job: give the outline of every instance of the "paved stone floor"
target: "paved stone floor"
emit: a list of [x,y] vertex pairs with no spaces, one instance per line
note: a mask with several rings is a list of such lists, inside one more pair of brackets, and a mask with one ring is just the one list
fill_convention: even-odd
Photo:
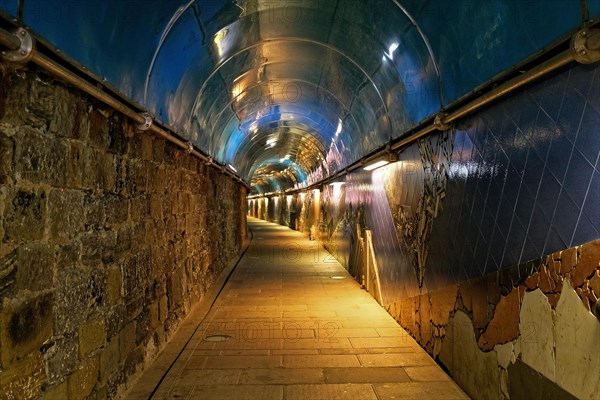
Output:
[[[418,345],[347,273],[328,253],[301,234],[281,226],[249,218],[253,239],[248,249],[207,314],[189,318],[161,356],[125,397],[129,399],[148,399],[162,377],[161,382],[151,399],[255,399],[260,400],[279,399],[296,400],[327,399],[377,400],[392,399],[464,399],[468,398]],[[226,341],[206,341],[210,335],[225,335],[231,338]],[[168,375],[162,376],[172,363]]]

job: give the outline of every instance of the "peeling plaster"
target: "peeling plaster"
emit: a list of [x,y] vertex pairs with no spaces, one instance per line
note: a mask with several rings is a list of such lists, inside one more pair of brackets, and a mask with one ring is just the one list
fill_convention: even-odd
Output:
[[450,369],[453,378],[469,396],[483,400],[502,399],[500,389],[500,371],[496,352],[482,352],[477,344],[471,319],[467,314],[461,311],[457,311],[454,316],[449,320],[447,333],[440,356],[441,361]]
[[584,399],[600,399],[600,344],[600,322],[585,308],[577,294],[568,281],[565,281],[559,302],[554,316],[556,344],[556,382],[561,386],[578,397]]
[[551,380],[555,381],[554,332],[554,327],[552,314],[552,310],[547,298],[540,289],[525,294],[521,308],[519,329],[521,334],[520,339],[522,352],[521,357],[524,362]]

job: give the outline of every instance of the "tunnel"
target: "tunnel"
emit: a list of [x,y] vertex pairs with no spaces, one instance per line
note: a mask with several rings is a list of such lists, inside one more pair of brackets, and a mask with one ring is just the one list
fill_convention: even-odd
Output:
[[0,0],[0,400],[216,399],[307,400],[352,399],[600,399],[600,0]]

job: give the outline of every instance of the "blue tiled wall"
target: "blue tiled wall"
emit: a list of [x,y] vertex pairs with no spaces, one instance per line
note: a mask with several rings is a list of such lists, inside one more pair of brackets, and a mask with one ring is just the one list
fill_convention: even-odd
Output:
[[448,186],[445,210],[434,223],[426,281],[431,288],[436,287],[435,280],[444,277],[456,281],[476,277],[596,239],[600,236],[600,166],[598,156],[600,152],[600,73],[597,66],[576,66],[487,109],[458,126],[455,132],[454,154]]
[[[585,243],[600,237],[600,73],[599,67],[576,65],[511,97],[491,106],[457,125],[454,130],[452,159],[443,210],[434,221],[425,274],[425,290],[434,290],[536,259],[550,253]],[[388,201],[375,172],[370,178],[361,173],[346,183],[346,193],[351,193],[355,184],[372,185],[371,193],[366,198],[367,221],[372,230],[384,295],[389,300],[418,295],[414,272],[406,260],[406,254],[384,216],[391,217]],[[414,159],[415,148],[405,150]]]
[[[452,133],[452,152],[442,208],[433,221],[424,276],[425,290],[432,291],[543,257],[548,254],[600,238],[600,67],[577,65],[493,105],[456,125]],[[419,147],[416,143],[400,155],[400,163],[388,165],[373,172],[358,171],[345,178],[344,195],[335,200],[326,189],[321,200],[326,211],[327,224],[333,227],[360,208],[364,208],[366,226],[371,229],[385,304],[419,294],[414,261],[394,226],[393,208],[407,205],[415,215],[417,199],[423,190],[423,167],[419,154]],[[325,241],[350,253],[351,233],[335,231]],[[269,219],[278,222],[277,212],[270,203]],[[350,254],[335,254],[340,261],[348,260]]]

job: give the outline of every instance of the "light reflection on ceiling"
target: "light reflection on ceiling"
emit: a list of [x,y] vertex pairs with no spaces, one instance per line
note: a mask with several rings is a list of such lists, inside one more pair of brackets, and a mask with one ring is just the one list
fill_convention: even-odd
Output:
[[[90,0],[69,3],[69,7],[48,7],[46,0],[21,0],[23,23],[115,88],[118,92],[148,109],[155,118],[174,129],[252,183],[254,193],[274,192],[308,185],[334,173],[395,138],[477,86],[579,26],[583,20],[579,1],[515,0],[490,0],[470,2],[463,0],[316,0],[283,1],[263,0],[212,1],[190,0]],[[20,0],[0,0],[0,10],[14,16]]]

